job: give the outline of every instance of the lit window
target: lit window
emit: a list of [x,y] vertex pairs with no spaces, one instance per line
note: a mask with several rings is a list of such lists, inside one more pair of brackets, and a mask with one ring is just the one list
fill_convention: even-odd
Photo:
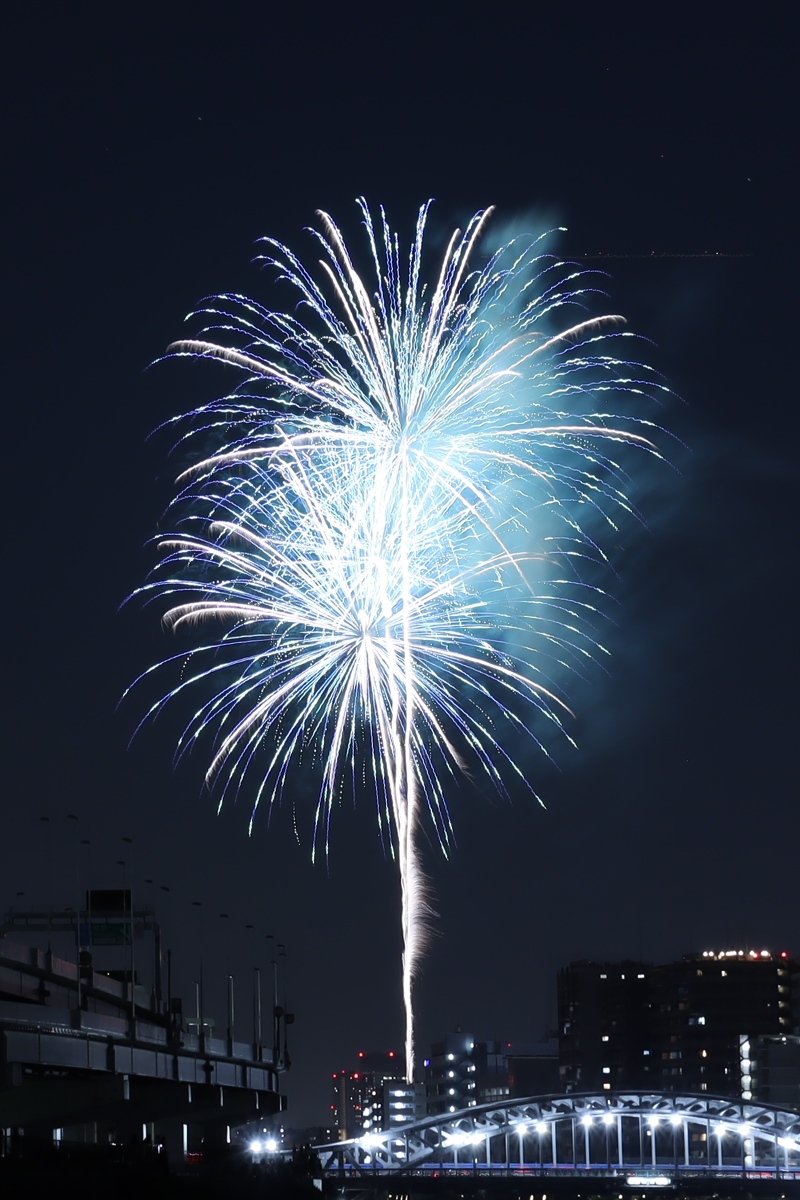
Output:
[[602,1042],[607,1043],[609,1040],[609,1035],[603,1035],[601,1039]]
[[645,974],[643,973],[639,973],[641,974],[637,974],[637,979],[643,979],[645,978]]
[[606,1090],[610,1090],[611,1086],[610,1082],[604,1082],[602,1087]]
[[607,974],[603,973],[604,974],[600,974],[600,979],[603,980],[607,979]]
[[602,1073],[605,1074],[610,1074],[611,1072],[611,1068],[609,1067],[603,1067],[602,1069]]

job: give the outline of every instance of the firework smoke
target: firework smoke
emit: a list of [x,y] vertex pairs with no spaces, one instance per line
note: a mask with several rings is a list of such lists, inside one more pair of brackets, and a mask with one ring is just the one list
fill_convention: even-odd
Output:
[[196,338],[174,343],[171,354],[220,359],[240,372],[243,381],[230,395],[178,419],[189,422],[180,444],[190,461],[171,512],[174,532],[159,539],[160,565],[142,592],[167,598],[166,625],[196,629],[193,651],[174,657],[182,678],[151,708],[149,716],[189,688],[206,696],[184,730],[179,754],[208,733],[213,748],[206,778],[222,798],[252,785],[252,814],[262,801],[275,802],[304,751],[322,765],[314,844],[327,843],[331,813],[348,774],[354,788],[374,788],[381,826],[397,860],[401,885],[407,1074],[414,1076],[413,982],[424,949],[428,910],[418,842],[422,822],[429,818],[445,851],[451,834],[443,780],[460,771],[484,772],[501,789],[508,772],[528,784],[508,747],[523,731],[541,745],[536,729],[542,720],[560,728],[568,710],[548,679],[555,663],[572,668],[598,653],[593,624],[602,595],[582,577],[582,564],[604,559],[595,517],[613,530],[616,512],[630,509],[618,456],[632,446],[654,453],[650,423],[636,414],[613,417],[604,402],[635,407],[660,388],[644,369],[614,351],[626,334],[620,317],[585,318],[589,277],[540,249],[540,239],[517,238],[474,266],[487,209],[453,234],[432,284],[423,282],[422,249],[428,206],[422,208],[407,259],[381,211],[378,222],[360,202],[372,264],[368,283],[357,270],[337,226],[323,213],[314,274],[286,247],[267,239],[263,259],[294,292],[291,310],[272,310],[238,294],[219,297],[202,310],[204,326]]

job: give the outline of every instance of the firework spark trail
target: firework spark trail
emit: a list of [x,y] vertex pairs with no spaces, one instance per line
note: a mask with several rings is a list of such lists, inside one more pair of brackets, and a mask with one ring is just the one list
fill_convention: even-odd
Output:
[[[536,241],[509,242],[476,269],[471,262],[490,209],[452,236],[430,293],[421,279],[422,249],[428,206],[421,208],[407,265],[381,210],[379,228],[360,202],[375,277],[371,294],[333,221],[322,213],[320,283],[286,247],[267,239],[265,260],[296,293],[294,312],[272,311],[242,296],[222,296],[203,311],[208,321],[198,338],[174,343],[172,354],[222,359],[245,373],[238,391],[193,413],[180,446],[194,460],[181,476],[176,533],[160,540],[161,564],[143,592],[168,598],[167,625],[224,624],[224,634],[192,650],[188,674],[151,708],[150,716],[186,689],[203,685],[213,693],[192,716],[179,745],[180,755],[209,730],[216,739],[207,778],[225,797],[256,770],[260,777],[253,806],[280,796],[293,762],[310,749],[323,765],[315,828],[327,847],[330,818],[349,762],[354,787],[365,769],[374,781],[381,827],[397,858],[401,883],[407,1074],[414,1078],[413,983],[423,951],[429,914],[417,836],[426,810],[446,851],[451,832],[441,773],[467,770],[470,759],[501,789],[504,769],[523,775],[503,745],[503,728],[524,729],[539,743],[524,708],[560,726],[566,707],[543,680],[547,653],[566,666],[593,655],[592,619],[599,609],[596,590],[580,580],[580,559],[603,559],[584,514],[599,514],[613,528],[615,509],[629,510],[618,451],[634,445],[654,453],[650,422],[634,414],[623,418],[596,409],[597,396],[653,396],[661,385],[611,351],[616,338],[628,336],[615,316],[556,325],[566,307],[582,306],[591,291],[581,273],[540,252]],[[191,455],[192,445],[213,441],[213,454]]]

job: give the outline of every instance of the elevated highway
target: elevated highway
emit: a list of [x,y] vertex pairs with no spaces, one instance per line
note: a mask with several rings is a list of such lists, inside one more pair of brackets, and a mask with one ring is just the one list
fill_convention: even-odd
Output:
[[57,957],[49,951],[0,939],[0,1154],[19,1153],[26,1142],[41,1144],[42,1140],[164,1145],[173,1162],[184,1156],[190,1143],[202,1143],[205,1152],[226,1143],[230,1126],[268,1116],[283,1107],[278,1080],[286,1065],[276,1047],[212,1037],[203,1021],[185,1022],[178,1011],[153,996],[140,998],[130,984]]

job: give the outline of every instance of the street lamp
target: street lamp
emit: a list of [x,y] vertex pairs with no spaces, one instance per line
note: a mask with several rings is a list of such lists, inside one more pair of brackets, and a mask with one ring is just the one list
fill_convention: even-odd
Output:
[[[172,991],[172,949],[169,944],[166,951],[167,963],[167,1007],[168,1015],[171,1011]],[[169,886],[165,885],[160,885],[159,890],[165,893],[167,908],[167,912],[166,933],[167,937],[171,937],[171,923],[170,919],[171,913],[171,890]]]
[[39,821],[44,826],[45,834],[45,858],[47,878],[47,896],[48,918],[48,952],[52,953],[51,939],[52,927],[51,879],[50,846],[49,824],[50,818],[47,816],[40,816]]
[[198,1039],[202,1038],[204,1034],[203,1012],[204,1006],[203,950],[202,929],[202,902],[195,900],[191,902],[191,906],[197,909],[198,923],[199,972],[197,996]]
[[135,935],[133,905],[132,856],[133,839],[124,835],[120,840],[129,848],[128,852],[129,864],[131,869],[129,878],[130,888],[126,899],[128,904],[129,914],[130,940],[130,951],[129,960],[130,964],[131,1012],[132,1036],[136,1036],[135,989]]
[[80,959],[81,945],[81,895],[79,869],[78,842],[78,815],[67,812],[66,816],[68,820],[74,823],[75,835],[75,853],[74,857],[75,863],[77,901],[76,918],[76,984],[77,1006],[79,1011],[82,1007]]
[[[226,945],[228,949],[226,960],[227,972],[226,970],[227,988],[227,1025],[228,1051],[232,1056],[233,1052],[234,1026],[234,992],[233,977],[231,973],[230,966],[229,939],[226,937]],[[230,915],[226,912],[221,912],[219,915],[221,919],[228,920]]]

